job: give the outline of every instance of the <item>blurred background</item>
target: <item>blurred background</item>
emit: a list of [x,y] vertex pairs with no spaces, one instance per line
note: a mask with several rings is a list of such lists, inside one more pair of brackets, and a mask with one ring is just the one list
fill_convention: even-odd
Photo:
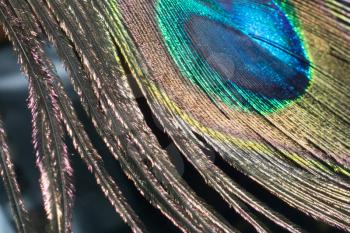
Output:
[[[11,45],[5,38],[4,33],[0,30],[0,113],[5,123],[12,156],[26,205],[29,210],[35,226],[41,232],[47,232],[45,217],[38,180],[39,176],[31,143],[31,119],[26,100],[28,95],[26,78],[21,74],[16,56],[12,50]],[[76,190],[73,219],[73,229],[75,233],[97,233],[130,232],[128,227],[115,212],[101,192],[94,179],[72,147],[71,142],[67,139],[71,156],[72,165],[74,169],[74,182]],[[54,62],[58,73],[62,79],[66,89],[73,101],[80,117],[98,150],[102,154],[108,170],[113,176],[132,206],[136,211],[150,232],[180,232],[160,212],[152,207],[137,191],[133,185],[122,172],[118,163],[110,154],[94,130],[93,126],[82,110],[77,97],[69,84],[66,73],[55,53],[54,49],[48,46],[47,52]],[[155,133],[161,136],[162,140],[160,142],[164,149],[168,150],[172,156],[173,161],[184,178],[197,193],[201,197],[221,214],[235,227],[243,232],[253,232],[253,230],[221,200],[217,193],[208,188],[197,172],[185,161],[166,135],[162,135],[162,131],[154,120],[143,98],[139,98],[138,101],[148,123]],[[327,225],[318,222],[296,210],[292,209],[244,176],[227,165],[216,156],[215,163],[234,179],[261,200],[301,226],[305,227],[307,231],[324,233],[329,232],[342,232]],[[9,208],[8,201],[2,182],[0,182],[0,233],[14,233],[15,231]],[[262,216],[259,216],[273,232],[283,232],[283,230],[275,226]]]

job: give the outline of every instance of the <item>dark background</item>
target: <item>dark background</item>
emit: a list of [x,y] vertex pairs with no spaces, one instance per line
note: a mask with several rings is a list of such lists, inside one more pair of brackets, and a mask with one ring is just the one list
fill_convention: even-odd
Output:
[[[16,61],[17,59],[11,48],[10,44],[4,39],[0,31],[0,113],[5,123],[13,159],[27,208],[39,232],[46,232],[45,225],[46,225],[45,214],[43,210],[40,190],[38,182],[39,175],[35,163],[35,159],[31,142],[31,118],[27,106],[26,99],[28,95],[26,78],[19,72],[20,68]],[[76,190],[73,219],[73,230],[77,233],[97,233],[130,232],[129,228],[121,219],[103,195],[92,176],[80,158],[72,148],[71,142],[67,139],[70,151],[72,164],[74,171],[74,182]],[[66,74],[53,49],[48,47],[47,51],[54,62],[58,73],[61,76],[67,90],[74,102],[79,115],[99,151],[103,156],[107,168],[123,191],[132,206],[137,212],[149,231],[154,232],[180,232],[158,210],[153,208],[137,191],[133,185],[122,172],[118,163],[109,153],[99,138],[82,110],[78,100],[69,84]],[[219,212],[235,227],[244,232],[253,232],[253,229],[249,226],[222,201],[216,192],[209,188],[190,164],[185,161],[173,145],[168,137],[162,131],[154,120],[143,98],[139,98],[138,101],[148,123],[158,137],[163,148],[168,150],[172,156],[174,162],[185,179],[189,184],[202,198]],[[301,226],[309,232],[342,232],[318,222],[300,212],[289,207],[243,175],[226,164],[216,156],[215,163],[235,180],[265,203]],[[2,184],[0,181],[0,233],[15,233],[13,221],[11,217],[7,198]],[[284,232],[280,228],[275,226],[262,216],[258,215],[273,232]]]

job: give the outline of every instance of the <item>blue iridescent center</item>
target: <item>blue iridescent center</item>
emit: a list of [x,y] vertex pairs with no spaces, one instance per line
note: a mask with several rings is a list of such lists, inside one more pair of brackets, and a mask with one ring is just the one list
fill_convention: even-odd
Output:
[[157,19],[167,47],[174,61],[184,76],[200,87],[205,93],[213,99],[218,98],[228,106],[246,111],[256,111],[262,113],[271,113],[286,106],[301,96],[307,88],[310,82],[309,63],[301,40],[292,24],[281,9],[273,1],[255,0],[250,1],[210,0],[201,1],[195,0],[159,0],[157,7]]

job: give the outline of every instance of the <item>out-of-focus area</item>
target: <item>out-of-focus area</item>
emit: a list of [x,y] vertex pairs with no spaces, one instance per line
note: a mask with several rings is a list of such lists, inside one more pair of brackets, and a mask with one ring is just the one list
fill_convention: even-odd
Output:
[[0,43],[4,43],[3,42],[5,39],[5,35],[2,29],[0,27]]

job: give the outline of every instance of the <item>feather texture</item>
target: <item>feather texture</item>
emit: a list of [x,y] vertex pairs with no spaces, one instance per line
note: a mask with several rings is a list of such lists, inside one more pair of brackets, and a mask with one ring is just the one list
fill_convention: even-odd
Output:
[[[144,232],[145,228],[127,202],[119,189],[104,167],[102,159],[93,146],[83,127],[77,117],[73,106],[58,79],[56,77],[56,82],[52,89],[57,91],[60,109],[66,129],[70,137],[72,138],[74,146],[81,156],[87,165],[89,169],[95,176],[97,182],[115,209],[132,228],[134,232]],[[51,14],[45,14],[43,10],[44,3],[42,2],[31,1],[30,3],[36,13],[41,24],[46,30],[46,32],[53,43],[57,47],[59,54],[65,62],[67,68],[71,75],[73,84],[77,89],[78,93],[83,93],[84,95],[90,97],[82,97],[82,100],[87,109],[91,109],[91,111],[97,111],[91,107],[97,105],[94,102],[94,97],[86,90],[85,86],[88,86],[86,75],[68,40],[57,40],[57,38],[64,38],[55,20],[53,19]],[[81,90],[85,89],[84,94]]]
[[11,205],[11,209],[13,214],[18,232],[23,233],[31,233],[30,218],[26,209],[24,203],[19,186],[18,181],[17,183],[16,175],[13,162],[11,160],[9,148],[7,142],[7,138],[2,120],[0,118],[0,173],[3,180],[8,197]]
[[[26,73],[29,79],[29,95],[28,104],[32,114],[33,132],[33,141],[37,159],[37,165],[41,173],[40,182],[43,195],[45,208],[50,224],[51,230],[57,232],[71,232],[71,211],[73,195],[73,186],[71,182],[72,171],[69,161],[66,146],[63,140],[63,130],[61,124],[61,118],[58,106],[57,94],[50,87],[55,81],[53,77],[55,75],[50,71],[51,65],[44,55],[42,44],[37,38],[38,26],[27,19],[33,17],[28,10],[29,5],[25,2],[13,1],[9,4],[14,8],[10,8],[2,3],[2,13],[5,17],[4,21],[9,21],[8,35],[12,40],[14,46],[18,53],[23,72]],[[29,33],[23,30],[24,27],[30,28]]]
[[[115,209],[134,232],[145,232],[146,228],[105,168],[103,161],[78,118],[72,103],[43,48],[46,39],[54,45],[68,72],[74,89],[98,133],[125,173],[144,197],[184,232],[237,232],[230,222],[198,195],[186,181],[171,160],[171,155],[160,142],[161,138],[148,123],[144,107],[150,108],[152,116],[163,136],[168,136],[182,156],[197,170],[205,182],[237,213],[258,232],[270,232],[261,216],[290,232],[302,232],[303,228],[262,201],[230,176],[209,154],[214,154],[221,160],[290,206],[318,220],[345,231],[350,231],[350,181],[349,80],[349,6],[345,1],[253,0],[226,1],[222,0],[102,0],[0,0],[1,20],[19,56],[22,69],[29,79],[29,106],[33,119],[33,137],[45,206],[52,232],[71,232],[71,214],[73,203],[72,171],[64,138],[66,134],[72,139],[74,147],[95,177],[103,192]],[[14,187],[13,201],[20,211],[15,212],[17,225],[24,231],[25,213],[9,159],[4,137],[0,135],[3,152],[2,169],[7,187]],[[141,108],[137,100],[141,97],[146,99],[146,104]]]

